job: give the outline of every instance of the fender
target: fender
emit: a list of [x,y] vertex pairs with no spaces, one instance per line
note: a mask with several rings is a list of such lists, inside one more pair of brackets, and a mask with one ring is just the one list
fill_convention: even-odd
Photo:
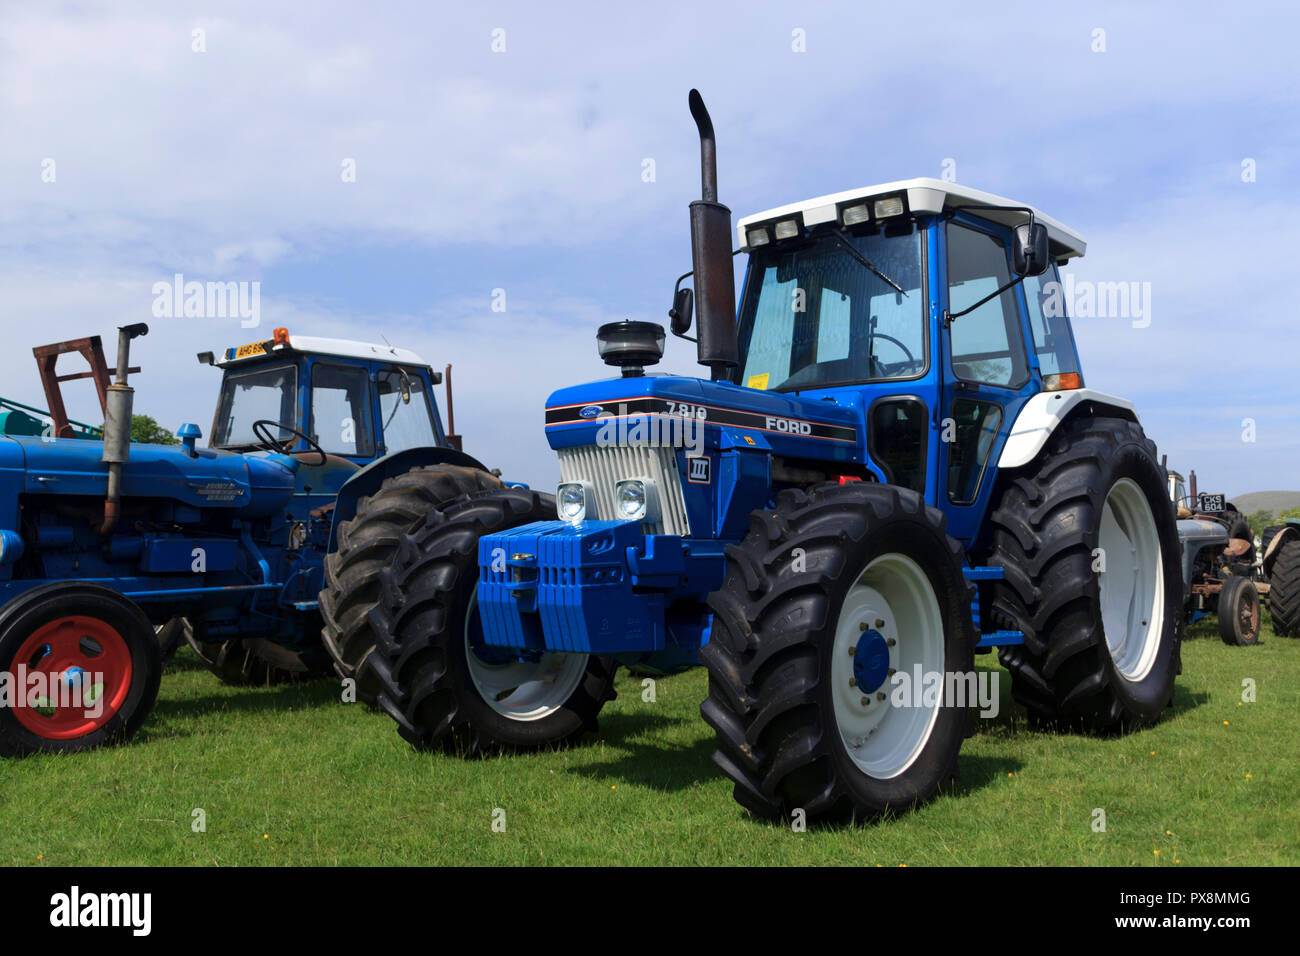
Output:
[[1138,421],[1134,405],[1128,400],[1092,389],[1080,388],[1039,393],[1030,398],[1017,416],[1011,428],[998,461],[998,469],[1016,468],[1026,465],[1036,457],[1056,429],[1076,407],[1085,402],[1102,407],[1113,415],[1134,422]]
[[363,497],[375,493],[385,480],[418,467],[440,464],[450,464],[476,468],[486,472],[490,470],[478,460],[464,452],[448,447],[429,446],[409,449],[383,456],[358,470],[341,487],[334,505],[330,531],[328,552],[332,553],[336,547],[338,527],[341,523],[354,517],[357,503]]
[[1300,523],[1295,519],[1286,519],[1286,524],[1276,532],[1271,540],[1262,560],[1262,568],[1266,578],[1271,575],[1272,566],[1275,562],[1278,553],[1284,543],[1288,541],[1300,539]]

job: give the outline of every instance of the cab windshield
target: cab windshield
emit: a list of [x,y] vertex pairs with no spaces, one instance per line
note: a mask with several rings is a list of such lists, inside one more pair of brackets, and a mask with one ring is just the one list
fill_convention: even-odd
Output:
[[926,297],[923,291],[922,232],[915,224],[900,224],[885,231],[843,237],[862,256],[904,291],[900,292],[852,255],[836,235],[826,234],[795,246],[761,249],[753,253],[739,323],[739,340],[743,367],[739,384],[760,389],[786,391],[917,377],[927,368]]
[[[227,374],[222,385],[211,446],[233,450],[253,449],[261,446],[261,440],[253,433],[253,424],[260,419],[297,426],[296,406],[297,369],[294,365],[289,364]],[[293,436],[287,431],[268,427],[268,431],[279,440],[288,440]]]

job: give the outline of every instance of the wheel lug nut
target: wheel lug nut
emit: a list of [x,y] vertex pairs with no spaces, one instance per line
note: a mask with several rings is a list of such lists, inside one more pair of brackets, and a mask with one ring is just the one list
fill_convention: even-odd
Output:
[[861,699],[862,706],[868,706],[870,703],[870,698],[864,695]]
[[893,668],[889,668],[888,671],[888,676],[892,677],[896,674],[896,670]]
[[892,647],[896,645],[896,639],[890,638],[886,640],[887,646]]
[[885,621],[882,619],[876,619],[873,625],[877,628],[883,627],[885,625]]
[[867,622],[860,622],[859,628],[861,632],[865,632],[868,628]]
[[856,678],[850,677],[848,681],[850,687],[856,687]]
[[849,656],[856,656],[856,646],[850,646],[848,649]]
[[886,694],[883,692],[878,692],[876,696],[878,701],[884,701],[886,698]]

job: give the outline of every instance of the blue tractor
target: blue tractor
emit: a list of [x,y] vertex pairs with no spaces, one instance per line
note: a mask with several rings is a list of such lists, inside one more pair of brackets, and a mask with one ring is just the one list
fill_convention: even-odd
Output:
[[[412,352],[392,347],[274,332],[271,339],[199,356],[200,362],[222,368],[223,378],[208,448],[198,448],[199,427],[181,425],[179,446],[131,443],[130,344],[148,328],[139,323],[120,330],[115,382],[104,372],[43,379],[97,378],[105,413],[102,440],[71,438],[60,420],[44,436],[0,436],[0,755],[79,750],[130,736],[147,717],[158,691],[161,666],[156,630],[183,626],[192,645],[215,672],[231,682],[263,682],[319,674],[333,667],[352,679],[367,650],[347,633],[349,619],[373,599],[374,562],[396,555],[397,533],[448,498],[502,486],[500,481],[444,431],[432,390],[442,379]],[[336,604],[320,607],[317,598],[329,576]]]
[[707,378],[643,374],[663,354],[666,332],[654,322],[610,323],[596,333],[601,356],[620,376],[555,391],[546,402],[545,429],[563,475],[555,496],[509,488],[487,491],[425,516],[382,575],[372,626],[380,705],[415,746],[468,753],[559,744],[593,728],[618,664],[669,672],[701,662],[710,677],[701,715],[716,733],[715,760],[743,806],[760,815],[839,820],[904,810],[932,798],[953,775],[968,720],[974,654],[998,649],[1017,697],[1037,724],[1111,734],[1156,721],[1171,702],[1182,637],[1179,547],[1163,468],[1130,403],[1085,387],[1056,269],[1086,249],[1079,235],[1029,207],[948,182],[915,178],[794,203],[740,219],[737,236],[749,262],[736,311],[730,210],[718,202],[713,126],[697,92],[689,102],[701,137],[703,198],[690,204],[694,289],[679,287],[670,315],[673,333],[685,337],[696,312],[696,347]]

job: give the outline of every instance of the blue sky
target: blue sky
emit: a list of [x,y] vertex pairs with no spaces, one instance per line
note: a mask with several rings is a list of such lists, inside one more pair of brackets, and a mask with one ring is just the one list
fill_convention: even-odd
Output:
[[[181,271],[187,279],[261,281],[263,327],[399,343],[456,370],[458,424],[470,450],[521,479],[548,486],[557,472],[541,431],[543,402],[553,388],[606,374],[594,351],[594,327],[624,316],[662,321],[675,276],[690,268],[686,205],[699,192],[697,147],[685,97],[692,85],[703,91],[718,128],[721,196],[737,216],[815,195],[911,176],[938,176],[951,159],[959,182],[1036,205],[1086,236],[1089,255],[1070,269],[1078,280],[1151,282],[1151,326],[1135,329],[1127,319],[1080,319],[1075,326],[1088,384],[1129,397],[1173,467],[1197,469],[1202,488],[1229,492],[1300,487],[1293,251],[1299,238],[1297,75],[1292,41],[1300,16],[1284,4],[1254,3],[1227,12],[1215,4],[947,5],[767,3],[626,5],[154,3],[8,4],[0,10],[0,307],[8,348],[0,353],[1,395],[33,402],[40,398],[30,346],[149,320],[152,334],[137,343],[137,406],[172,428],[188,419],[208,430],[218,375],[194,364],[193,353],[259,338],[230,319],[152,319],[152,284]],[[691,347],[677,342],[662,369],[693,373]],[[68,387],[73,415],[94,417],[94,398]],[[495,288],[506,290],[507,313],[490,311]],[[1242,419],[1255,420],[1256,442],[1242,442]],[[356,182],[342,182],[343,160],[356,160]],[[655,182],[642,182],[643,159],[655,159]],[[44,160],[55,160],[55,182],[41,180]],[[1242,182],[1242,161],[1253,160],[1255,182]],[[504,30],[505,52],[492,52],[495,29]]]

